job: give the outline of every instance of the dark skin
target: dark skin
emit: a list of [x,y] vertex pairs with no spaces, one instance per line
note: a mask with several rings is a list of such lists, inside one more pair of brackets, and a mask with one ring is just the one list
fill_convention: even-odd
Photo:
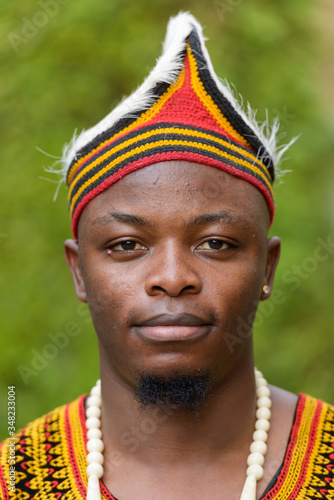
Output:
[[[179,500],[211,498],[224,500],[239,499],[246,476],[246,463],[254,427],[256,405],[252,340],[252,320],[259,301],[270,297],[262,292],[265,284],[271,290],[280,251],[280,240],[276,236],[268,240],[269,214],[265,200],[259,190],[249,183],[211,167],[185,162],[172,162],[151,165],[128,175],[91,201],[81,215],[78,230],[78,241],[65,241],[66,260],[72,272],[77,297],[89,305],[99,344],[102,391],[102,428],[105,447],[104,484],[120,500]],[[211,396],[199,410],[199,420],[182,409],[153,408],[142,413],[134,399],[138,371],[169,376],[176,372],[195,374],[200,370],[212,372]],[[293,420],[297,397],[272,386],[272,416],[263,479],[258,482],[257,497],[261,496],[282,461]],[[203,325],[190,331],[190,337],[184,337],[185,329],[179,326],[168,327],[168,338],[156,337],[153,329],[145,327],[146,320],[161,314],[176,316],[185,313],[201,319]],[[241,336],[240,324],[244,325]]]

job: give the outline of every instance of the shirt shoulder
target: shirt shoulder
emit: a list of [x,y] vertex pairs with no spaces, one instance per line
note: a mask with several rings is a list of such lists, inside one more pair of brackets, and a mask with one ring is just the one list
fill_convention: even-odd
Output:
[[283,462],[273,481],[269,486],[261,500],[285,499],[294,500],[309,500],[323,498],[334,498],[334,406],[301,393],[297,406],[295,416]]
[[[73,485],[69,479],[69,474],[71,470],[70,447],[76,431],[80,433],[84,419],[84,404],[85,394],[74,401],[57,408],[28,424],[14,436],[10,437],[0,444],[0,500],[7,500],[19,498],[26,499],[33,498],[38,490],[40,500],[46,499],[50,500],[61,499],[63,495],[72,491]],[[73,498],[84,498],[81,496],[73,496]],[[81,444],[84,452],[84,443]],[[61,495],[57,494],[58,489]]]

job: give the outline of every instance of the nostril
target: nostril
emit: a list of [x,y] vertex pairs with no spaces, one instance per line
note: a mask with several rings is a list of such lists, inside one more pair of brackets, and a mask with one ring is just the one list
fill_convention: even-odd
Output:
[[153,285],[152,290],[155,291],[162,293],[166,293],[166,290],[162,287],[158,286],[154,286]]
[[176,297],[189,293],[198,293],[195,286],[191,285],[188,285],[184,287],[180,287],[176,288],[168,286],[165,287],[154,285],[151,290],[151,293],[156,294],[166,294],[170,296],[171,297]]

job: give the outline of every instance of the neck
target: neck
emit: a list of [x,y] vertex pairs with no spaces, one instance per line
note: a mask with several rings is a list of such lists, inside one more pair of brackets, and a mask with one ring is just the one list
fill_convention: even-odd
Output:
[[125,460],[149,465],[150,467],[182,464],[186,461],[188,465],[200,455],[207,462],[218,458],[228,461],[233,457],[237,458],[244,457],[243,464],[246,460],[254,429],[256,402],[253,357],[248,354],[247,359],[241,360],[238,370],[232,370],[228,373],[221,384],[214,387],[209,398],[198,411],[198,417],[182,409],[173,409],[161,406],[142,411],[134,398],[134,390],[114,375],[101,358],[102,410],[102,429],[105,448],[105,461],[114,466]]

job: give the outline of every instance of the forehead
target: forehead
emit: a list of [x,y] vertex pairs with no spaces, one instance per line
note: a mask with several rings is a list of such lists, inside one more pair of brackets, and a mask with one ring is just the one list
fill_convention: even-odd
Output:
[[84,210],[79,222],[79,228],[90,224],[113,211],[145,216],[163,224],[165,220],[171,218],[185,221],[189,217],[197,217],[202,214],[207,214],[211,212],[224,211],[236,219],[243,218],[256,225],[262,225],[267,228],[269,224],[269,212],[263,196],[259,190],[251,184],[216,168],[200,164],[183,161],[171,161],[158,163],[138,170],[127,175],[91,201]]

